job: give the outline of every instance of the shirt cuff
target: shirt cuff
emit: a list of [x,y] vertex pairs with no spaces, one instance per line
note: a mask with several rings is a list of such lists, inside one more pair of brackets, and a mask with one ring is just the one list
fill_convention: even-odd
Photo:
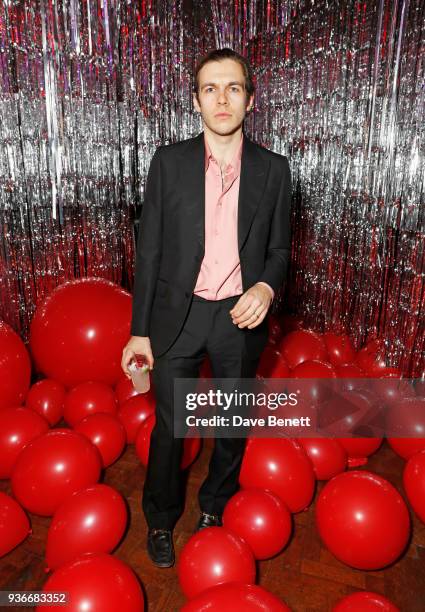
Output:
[[275,292],[269,284],[262,281],[260,281],[256,284],[261,284],[267,287],[271,293],[272,301],[274,298]]

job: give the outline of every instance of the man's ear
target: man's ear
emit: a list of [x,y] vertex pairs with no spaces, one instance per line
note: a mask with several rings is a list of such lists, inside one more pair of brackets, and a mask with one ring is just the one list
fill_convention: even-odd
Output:
[[197,96],[197,93],[195,92],[193,92],[193,103],[194,107],[197,112],[201,112],[201,110]]
[[252,110],[254,105],[254,94],[252,94],[249,99],[248,103],[247,104],[246,111],[248,112]]

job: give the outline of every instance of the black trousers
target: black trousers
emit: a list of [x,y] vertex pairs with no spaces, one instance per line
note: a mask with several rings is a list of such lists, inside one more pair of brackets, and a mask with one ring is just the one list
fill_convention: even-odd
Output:
[[[255,377],[259,356],[248,356],[245,345],[246,335],[251,331],[246,328],[241,329],[233,323],[229,312],[240,296],[214,301],[194,296],[183,328],[176,341],[166,353],[155,359],[153,374],[156,398],[156,424],[151,435],[149,459],[143,493],[142,506],[149,528],[173,529],[184,508],[184,474],[180,467],[184,440],[173,436],[174,406],[174,378],[196,378],[205,356],[209,356],[214,378]],[[246,441],[244,438],[216,438],[207,476],[199,491],[199,502],[201,511],[220,516],[228,500],[239,488],[238,479]]]

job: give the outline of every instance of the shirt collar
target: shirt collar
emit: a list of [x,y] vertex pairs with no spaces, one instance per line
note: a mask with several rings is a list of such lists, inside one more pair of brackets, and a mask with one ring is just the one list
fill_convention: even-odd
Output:
[[[228,166],[231,166],[235,171],[238,176],[240,171],[242,153],[243,145],[243,132],[242,132],[239,146],[234,155],[232,160]],[[216,161],[212,154],[212,153],[207,140],[204,132],[205,165],[205,173],[208,169],[210,160],[212,159]]]

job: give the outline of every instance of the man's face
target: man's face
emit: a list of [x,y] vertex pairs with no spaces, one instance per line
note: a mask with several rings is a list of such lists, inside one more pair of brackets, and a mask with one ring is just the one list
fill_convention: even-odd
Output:
[[253,103],[253,95],[247,100],[245,85],[245,79],[242,67],[237,61],[230,59],[224,59],[219,61],[212,61],[205,64],[198,74],[199,89],[198,90],[198,99],[195,94],[193,98],[195,109],[200,112],[205,125],[213,132],[219,135],[229,135],[236,131],[242,123],[246,113]]

